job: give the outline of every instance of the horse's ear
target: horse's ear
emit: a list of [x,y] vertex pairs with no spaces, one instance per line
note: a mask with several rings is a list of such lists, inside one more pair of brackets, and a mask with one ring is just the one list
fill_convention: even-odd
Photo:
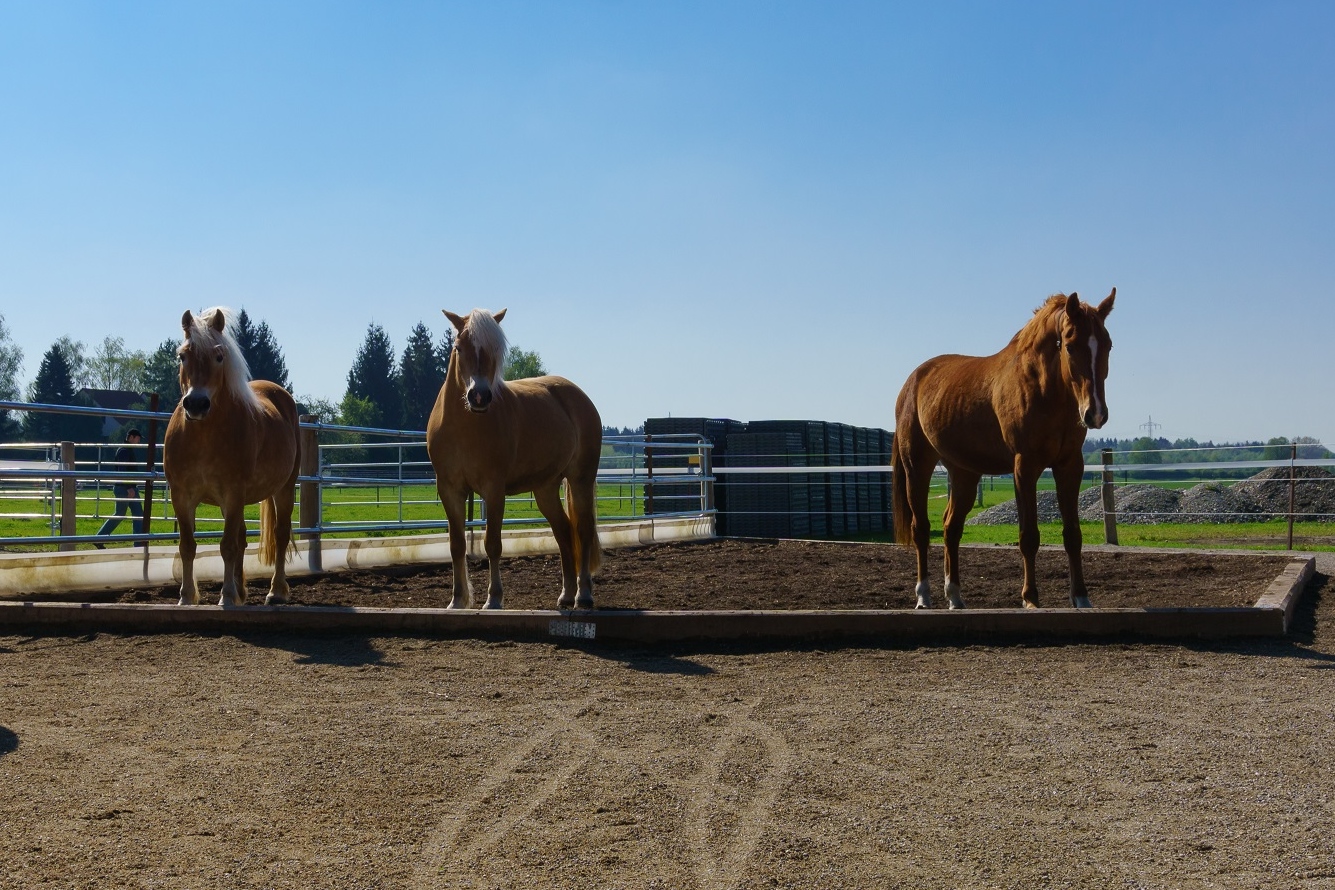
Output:
[[1097,312],[1101,320],[1105,320],[1111,312],[1113,308],[1117,288],[1113,287],[1108,297],[1103,300],[1097,308]]
[[455,328],[457,332],[462,332],[467,323],[467,319],[447,310],[442,310],[443,313]]
[[1080,306],[1080,301],[1077,292],[1072,292],[1067,296],[1064,311],[1067,316],[1073,318],[1078,314]]
[[226,322],[224,314],[221,310],[215,310],[210,321],[210,325],[216,332],[221,333],[224,329]]
[[502,321],[509,307],[501,309],[497,312],[493,313],[493,318],[498,324]]
[[189,335],[193,328],[194,322],[194,318],[192,313],[190,310],[186,310],[183,315],[181,321],[182,328],[185,334]]

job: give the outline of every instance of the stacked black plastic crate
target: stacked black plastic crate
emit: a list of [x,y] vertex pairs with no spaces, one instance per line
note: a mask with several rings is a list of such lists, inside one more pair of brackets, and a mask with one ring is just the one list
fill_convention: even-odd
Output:
[[[701,436],[712,444],[712,459],[717,466],[726,453],[728,433],[745,428],[745,424],[731,419],[694,417],[676,418],[649,418],[645,424],[646,437],[672,437],[673,447],[647,445],[646,460],[655,469],[679,471],[688,467],[698,451],[679,447],[690,440],[684,437]],[[655,482],[645,493],[645,512],[659,514],[687,511],[697,509],[701,490],[699,482]],[[728,495],[726,479],[714,485],[714,496],[718,535],[736,534],[728,529],[727,499]]]
[[[749,537],[810,537],[808,485],[803,474],[773,473],[736,473],[729,477],[728,533],[734,536]],[[727,460],[730,465],[751,468],[807,467],[806,449],[801,435],[794,432],[751,432],[749,423],[747,432],[729,434],[727,446]]]

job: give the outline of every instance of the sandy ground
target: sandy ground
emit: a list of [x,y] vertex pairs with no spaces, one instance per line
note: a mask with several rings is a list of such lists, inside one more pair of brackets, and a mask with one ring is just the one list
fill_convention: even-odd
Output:
[[[1335,564],[1323,556],[1291,639],[1232,643],[1144,642],[777,648],[729,646],[654,648],[345,635],[0,636],[0,887],[347,888],[959,888],[964,887],[1335,888],[1335,600],[1329,579]],[[891,557],[867,548],[841,548],[832,559],[814,548],[755,545],[710,551],[693,567],[683,552],[637,554],[658,565],[638,580],[610,553],[599,605],[667,600],[689,589],[713,603],[757,583],[806,606],[849,601],[835,590],[870,588],[882,599],[906,596],[913,579]],[[1114,590],[1153,587],[1139,554],[1125,553],[1088,569],[1096,604],[1110,604]],[[1187,574],[1199,588],[1245,588],[1252,602],[1268,580],[1239,581],[1255,565],[1214,554]],[[535,559],[538,582],[507,571],[507,606],[556,597],[551,567]],[[965,591],[973,605],[986,601],[984,557],[971,551]],[[1001,549],[1010,565],[998,596],[1018,599],[1017,556]],[[389,589],[421,572],[359,580]],[[1059,580],[1049,580],[1045,602],[1065,599]]]

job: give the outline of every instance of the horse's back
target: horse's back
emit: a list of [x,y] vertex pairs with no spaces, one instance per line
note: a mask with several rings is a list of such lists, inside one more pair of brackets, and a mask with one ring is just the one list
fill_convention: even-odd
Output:
[[[599,413],[592,401],[580,387],[564,377],[550,375],[511,381],[506,385],[522,406],[517,415],[520,439],[548,440],[560,445],[562,440],[573,452],[572,464],[586,471],[592,461],[594,472],[601,452],[602,425]],[[569,438],[559,435],[563,429]]]
[[916,440],[926,444],[948,464],[957,464],[977,472],[997,474],[1010,472],[1013,455],[998,411],[996,375],[1004,371],[1004,362],[999,355],[985,357],[945,354],[925,361],[912,372],[901,389],[896,404],[896,432],[902,450],[911,447]]

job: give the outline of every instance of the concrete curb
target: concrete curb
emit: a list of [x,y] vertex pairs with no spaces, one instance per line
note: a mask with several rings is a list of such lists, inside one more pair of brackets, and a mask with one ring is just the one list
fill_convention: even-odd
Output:
[[589,612],[344,608],[285,606],[222,607],[125,604],[0,602],[0,630],[32,628],[62,632],[110,631],[132,633],[231,632],[282,631],[501,637],[515,639],[576,639],[648,644],[691,641],[781,641],[878,640],[906,641],[952,638],[983,641],[1041,637],[1095,639],[1132,635],[1168,639],[1211,639],[1285,636],[1303,590],[1315,571],[1314,558],[1293,559],[1253,608],[1226,608],[978,610],[736,611],[595,611]]

